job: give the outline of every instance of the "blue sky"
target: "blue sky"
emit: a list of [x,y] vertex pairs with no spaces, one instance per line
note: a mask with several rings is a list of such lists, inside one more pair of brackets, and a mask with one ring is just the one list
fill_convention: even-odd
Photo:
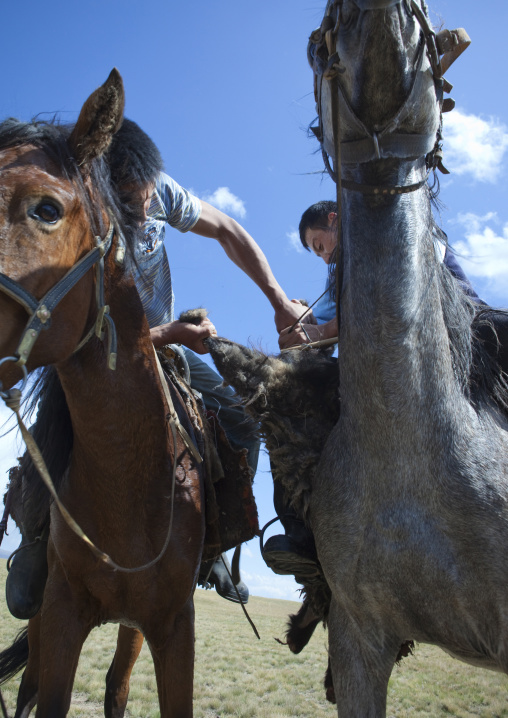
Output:
[[[323,168],[316,141],[308,138],[306,129],[315,116],[311,73],[306,60],[307,36],[321,21],[325,0],[260,0],[256,3],[195,0],[191,3],[155,0],[148,5],[130,0],[89,0],[85,3],[28,0],[21,5],[9,2],[2,10],[3,36],[0,51],[3,71],[0,77],[1,115],[29,119],[40,112],[44,118],[57,113],[65,120],[74,120],[84,100],[107,76],[113,65],[119,68],[126,86],[126,115],[139,123],[159,145],[169,173],[181,184],[238,219],[260,244],[287,296],[314,300],[322,291],[326,272],[323,262],[303,251],[295,237],[300,215],[314,201],[334,198],[334,187],[328,177],[315,173]],[[430,3],[432,20],[437,27],[466,27],[473,43],[447,74],[457,106],[445,119],[445,163],[453,174],[441,178],[443,209],[440,221],[478,293],[495,306],[508,306],[508,204],[506,192],[508,141],[508,106],[505,75],[505,29],[508,19],[508,4],[498,0],[435,0]],[[215,241],[168,230],[166,240],[175,287],[177,311],[206,305],[220,335],[270,351],[278,349],[271,306],[255,285],[227,259]],[[263,564],[255,540],[244,550],[243,575],[253,594],[296,599],[294,581],[273,575]],[[262,457],[254,486],[262,523],[273,516],[271,479],[266,457]],[[13,435],[0,440],[0,486],[20,451]],[[4,539],[4,549],[17,546],[16,534]],[[8,415],[1,407],[0,422]]]

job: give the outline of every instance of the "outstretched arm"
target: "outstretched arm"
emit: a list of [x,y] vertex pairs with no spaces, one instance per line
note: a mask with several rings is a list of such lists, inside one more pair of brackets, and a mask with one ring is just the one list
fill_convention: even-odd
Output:
[[201,216],[191,231],[197,234],[215,239],[219,242],[229,258],[252,279],[263,292],[275,311],[275,322],[278,332],[294,323],[302,312],[298,305],[292,304],[276,280],[265,256],[260,248],[254,240],[239,223],[216,208],[201,200],[202,208]]
[[172,322],[151,328],[150,333],[152,342],[156,348],[160,348],[168,344],[175,343],[181,344],[199,354],[209,353],[209,349],[203,344],[203,340],[210,336],[216,336],[217,332],[213,324],[208,318],[203,318],[199,325],[183,322],[176,320]]

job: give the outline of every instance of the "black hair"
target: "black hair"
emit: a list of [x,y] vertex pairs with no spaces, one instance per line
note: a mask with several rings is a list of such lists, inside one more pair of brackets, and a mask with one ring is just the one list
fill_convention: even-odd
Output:
[[306,230],[310,228],[324,227],[328,226],[328,215],[331,213],[337,213],[337,205],[336,201],[324,200],[310,206],[302,215],[299,226],[299,234],[301,242],[304,248],[310,251],[310,249],[305,239]]
[[117,188],[127,185],[135,185],[140,188],[155,182],[158,175],[164,168],[162,157],[156,145],[152,140],[134,121],[124,118],[122,125],[114,136],[106,157],[109,166],[112,181]]

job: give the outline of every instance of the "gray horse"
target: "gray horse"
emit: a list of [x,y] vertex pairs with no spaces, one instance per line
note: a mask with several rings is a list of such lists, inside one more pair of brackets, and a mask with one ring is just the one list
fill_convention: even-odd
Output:
[[[340,323],[340,416],[325,444],[310,495],[309,515],[320,561],[332,594],[328,620],[331,666],[339,716],[350,718],[385,717],[387,685],[400,645],[411,639],[439,646],[458,659],[486,668],[508,672],[508,428],[504,379],[473,337],[482,319],[480,308],[467,298],[442,263],[438,244],[443,238],[434,222],[427,173],[438,164],[443,83],[432,45],[424,40],[427,9],[423,0],[337,0],[328,4],[327,21],[315,37],[313,61],[323,64],[316,88],[322,117],[317,133],[326,151],[334,157],[342,179],[342,209]],[[341,159],[334,140],[340,140]]]

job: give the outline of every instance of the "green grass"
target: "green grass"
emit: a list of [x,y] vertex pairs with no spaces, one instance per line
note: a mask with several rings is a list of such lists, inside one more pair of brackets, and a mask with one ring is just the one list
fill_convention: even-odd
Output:
[[[273,639],[283,637],[287,615],[297,609],[298,603],[252,597],[247,606],[262,638],[256,639],[239,606],[220,598],[214,591],[196,591],[196,657],[194,706],[196,718],[331,718],[336,717],[336,709],[325,701],[322,683],[327,661],[326,634],[321,628],[317,630],[308,647],[298,656],[292,655],[287,648]],[[507,676],[470,667],[452,659],[437,648],[419,645],[415,656],[407,658],[394,671],[389,685],[388,716],[400,718],[473,718],[508,718]],[[71,717],[101,716],[105,675],[113,656],[117,627],[109,624],[93,631],[83,649],[74,687]],[[159,716],[152,660],[145,645],[133,673],[128,711],[130,717],[155,718]],[[2,647],[7,646],[23,624],[10,616],[1,597],[0,614],[2,622]],[[19,677],[2,688],[9,712],[13,714]],[[0,561],[0,582],[4,581],[5,561]]]

